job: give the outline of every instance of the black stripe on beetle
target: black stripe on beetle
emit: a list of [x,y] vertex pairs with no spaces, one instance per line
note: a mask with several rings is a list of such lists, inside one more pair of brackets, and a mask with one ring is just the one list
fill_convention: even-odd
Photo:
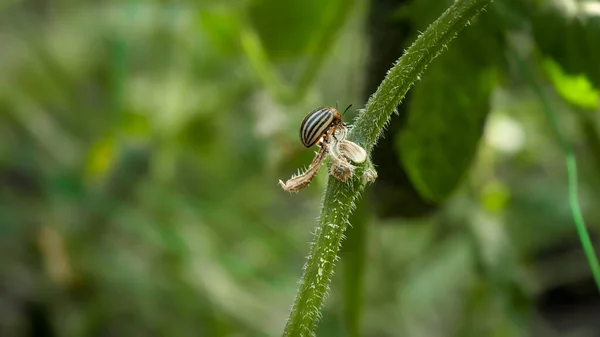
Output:
[[304,146],[308,148],[315,144],[322,137],[328,132],[331,127],[339,125],[343,125],[340,114],[336,108],[326,106],[318,108],[309,113],[303,120],[300,127],[300,139]]
[[[325,133],[329,125],[331,125],[333,121],[332,114],[327,110],[320,110],[320,111],[312,115],[310,119],[305,123],[305,127],[304,134],[305,139],[310,139],[315,136]],[[321,129],[324,132],[320,132]]]

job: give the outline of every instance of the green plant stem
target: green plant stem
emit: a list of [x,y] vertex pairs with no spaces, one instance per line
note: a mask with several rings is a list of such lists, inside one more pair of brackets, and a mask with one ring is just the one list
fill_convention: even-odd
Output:
[[[390,70],[375,94],[371,96],[364,110],[357,117],[348,138],[366,149],[370,153],[385,125],[410,88],[419,78],[429,63],[439,55],[462,28],[469,24],[472,19],[489,4],[492,0],[458,0],[433,23],[416,40]],[[298,292],[284,331],[284,336],[313,336],[314,332],[326,294],[328,290],[340,246],[350,213],[354,210],[356,202],[365,186],[365,181],[362,177],[364,167],[360,167],[350,181],[343,183],[335,179],[329,179],[324,196],[319,224],[315,231],[315,239],[311,247],[311,251],[306,263]]]
[[578,199],[577,187],[578,183],[577,174],[577,168],[575,156],[569,144],[561,130],[554,111],[550,103],[546,98],[542,89],[529,71],[525,62],[513,48],[511,52],[514,56],[518,64],[520,71],[525,77],[533,91],[542,104],[544,113],[549,122],[557,140],[564,153],[567,172],[568,186],[568,198],[572,216],[580,240],[598,290],[600,291],[600,265],[597,257],[583,218]]

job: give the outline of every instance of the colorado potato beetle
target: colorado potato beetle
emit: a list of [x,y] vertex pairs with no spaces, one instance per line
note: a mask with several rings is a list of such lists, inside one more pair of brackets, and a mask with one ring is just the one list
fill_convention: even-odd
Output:
[[[344,124],[341,118],[342,116],[337,109],[337,103],[336,108],[328,106],[318,108],[309,113],[303,120],[300,127],[300,139],[304,146],[308,148],[312,146],[319,141],[322,137],[326,136],[327,133],[332,127],[343,126]],[[345,113],[352,105],[349,105],[344,112]]]

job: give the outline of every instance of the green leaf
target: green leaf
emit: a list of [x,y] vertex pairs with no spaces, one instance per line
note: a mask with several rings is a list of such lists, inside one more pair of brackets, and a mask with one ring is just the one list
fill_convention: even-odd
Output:
[[227,55],[236,52],[238,48],[238,43],[237,41],[240,28],[238,19],[233,11],[219,10],[203,10],[199,12],[199,25],[207,35],[211,42],[217,47],[219,51]]
[[565,3],[548,1],[541,7],[529,7],[533,36],[538,47],[544,55],[552,57],[563,69],[566,73],[574,75],[585,74],[595,87],[600,87],[600,68],[598,60],[600,60],[600,17],[592,13],[591,6],[582,3],[577,6],[567,7]]
[[547,73],[552,83],[559,95],[569,103],[577,107],[593,111],[598,109],[600,102],[600,91],[595,89],[587,78],[583,75],[577,75],[577,76],[565,74],[560,65],[551,59],[548,59],[543,62],[543,66]]
[[342,6],[346,5],[338,0],[325,2],[317,0],[297,1],[262,0],[254,2],[248,11],[252,24],[260,37],[270,59],[274,61],[285,59],[296,58],[318,44],[319,40],[323,34],[330,34],[331,21],[336,18],[336,13],[340,11]]
[[468,169],[473,159],[482,133],[485,120],[489,110],[489,101],[494,82],[494,70],[479,56],[473,56],[473,50],[478,50],[480,54],[486,55],[496,48],[495,44],[478,45],[477,32],[470,31],[466,39],[459,39],[458,44],[453,46],[429,67],[427,76],[415,86],[408,112],[407,125],[400,131],[396,141],[401,161],[414,185],[421,196],[431,201],[442,202],[460,183],[461,178]]

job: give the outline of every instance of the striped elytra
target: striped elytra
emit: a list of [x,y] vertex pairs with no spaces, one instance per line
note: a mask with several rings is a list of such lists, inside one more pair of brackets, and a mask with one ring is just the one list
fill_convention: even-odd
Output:
[[300,127],[300,139],[304,146],[308,148],[315,144],[320,138],[326,134],[329,129],[335,125],[343,125],[340,114],[336,108],[326,106],[318,108],[309,113],[303,120]]

